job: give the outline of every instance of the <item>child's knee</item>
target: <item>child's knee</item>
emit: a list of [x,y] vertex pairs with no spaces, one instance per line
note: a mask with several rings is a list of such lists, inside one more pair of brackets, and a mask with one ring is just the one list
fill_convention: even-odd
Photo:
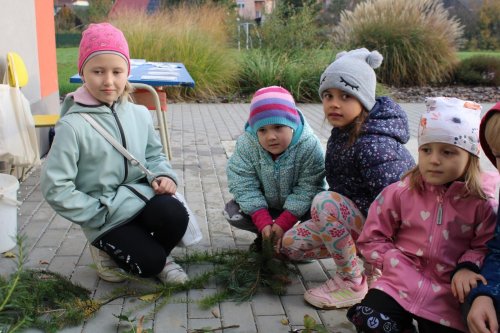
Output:
[[330,195],[331,197],[332,192],[328,191],[323,191],[319,193],[313,198],[313,200],[311,206],[314,207],[318,207],[318,205],[322,206],[325,201],[326,200],[330,200]]
[[347,315],[348,320],[356,327],[357,332],[361,332],[366,333],[370,332],[375,333],[411,333],[415,332],[413,327],[403,327],[391,318],[376,310],[368,306],[362,305],[361,303],[355,305],[348,310]]
[[229,221],[238,221],[243,219],[243,216],[238,203],[233,199],[226,203],[224,209],[223,213],[225,218]]

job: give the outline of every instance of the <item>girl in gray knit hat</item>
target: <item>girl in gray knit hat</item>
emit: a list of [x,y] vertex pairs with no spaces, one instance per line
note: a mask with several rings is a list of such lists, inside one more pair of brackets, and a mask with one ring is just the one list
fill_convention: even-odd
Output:
[[379,67],[383,59],[381,53],[363,48],[337,54],[336,60],[321,75],[319,93],[322,100],[325,118],[333,127],[327,146],[325,168],[329,190],[320,193],[314,198],[311,208],[312,219],[296,226],[284,234],[281,251],[291,259],[296,260],[315,258],[333,258],[337,267],[336,274],[323,285],[309,290],[304,295],[306,301],[319,308],[342,308],[351,306],[363,299],[368,289],[368,282],[376,278],[377,272],[366,266],[363,273],[363,266],[357,255],[356,242],[363,227],[369,205],[383,188],[399,179],[404,173],[415,165],[413,158],[404,145],[410,138],[407,116],[398,104],[388,97],[375,98],[376,78],[374,68]]

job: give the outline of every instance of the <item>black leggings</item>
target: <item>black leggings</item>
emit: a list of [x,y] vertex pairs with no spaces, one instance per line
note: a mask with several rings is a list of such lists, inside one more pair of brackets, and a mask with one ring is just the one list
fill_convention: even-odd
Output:
[[165,265],[166,258],[179,242],[186,231],[188,220],[188,214],[183,204],[171,195],[157,195],[150,200],[139,214],[129,222],[114,229],[92,243],[93,245],[109,254],[115,260],[119,267],[128,272],[144,277],[152,277],[161,272]]
[[417,331],[413,325],[413,319],[417,322],[419,333],[460,333],[460,331],[414,315],[407,311],[402,307],[391,297],[385,293],[377,289],[370,289],[361,303],[355,305],[348,310],[347,317],[354,325],[358,332],[370,333],[412,333]]

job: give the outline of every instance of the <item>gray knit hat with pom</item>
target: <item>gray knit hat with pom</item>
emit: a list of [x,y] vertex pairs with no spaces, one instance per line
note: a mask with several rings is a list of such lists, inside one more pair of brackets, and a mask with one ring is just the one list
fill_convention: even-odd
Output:
[[383,57],[378,51],[370,51],[365,48],[360,48],[348,52],[344,51],[337,54],[335,61],[328,66],[321,76],[319,91],[320,98],[325,90],[332,88],[337,88],[357,98],[362,105],[369,111],[374,107],[375,103],[376,77],[374,69],[379,67],[382,63]]

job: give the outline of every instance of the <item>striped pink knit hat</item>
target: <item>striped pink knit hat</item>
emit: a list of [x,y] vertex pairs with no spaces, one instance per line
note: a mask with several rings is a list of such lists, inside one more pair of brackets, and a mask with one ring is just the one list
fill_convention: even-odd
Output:
[[130,60],[128,44],[121,30],[108,23],[99,23],[97,24],[90,24],[88,28],[82,33],[82,38],[80,44],[79,51],[78,66],[79,74],[82,75],[84,64],[95,55],[105,53],[114,53],[124,58],[128,65],[128,71],[130,74]]
[[258,129],[264,126],[274,124],[279,124],[287,126],[295,130],[299,127],[301,121],[293,97],[290,92],[283,88],[278,86],[270,86],[258,90],[254,95],[251,102],[248,122],[253,133],[256,134]]

